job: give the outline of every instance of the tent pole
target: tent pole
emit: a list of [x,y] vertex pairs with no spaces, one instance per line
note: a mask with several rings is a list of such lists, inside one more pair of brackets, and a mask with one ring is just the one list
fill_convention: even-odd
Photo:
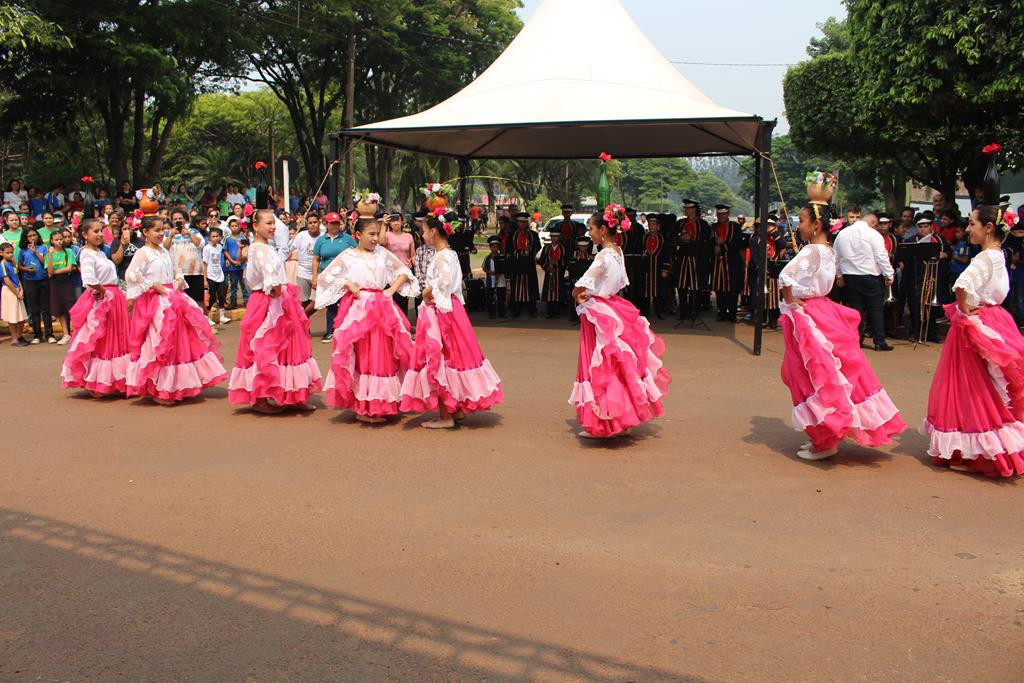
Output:
[[756,357],[762,354],[763,332],[763,322],[765,302],[765,290],[767,259],[767,246],[768,234],[767,213],[769,196],[768,187],[769,158],[771,154],[772,134],[775,123],[770,121],[761,123],[758,137],[760,150],[754,154],[755,168],[755,216],[761,220],[758,229],[758,241],[756,253],[752,254],[757,264],[756,276],[752,291],[753,311],[755,330],[753,352]]
[[469,159],[464,157],[459,159],[459,203],[457,209],[460,214],[468,214],[468,203],[467,186],[470,167]]
[[338,195],[339,173],[338,166],[335,162],[339,160],[340,152],[339,135],[335,133],[329,135],[329,162],[334,164],[331,168],[327,185],[329,211],[334,212],[338,211]]

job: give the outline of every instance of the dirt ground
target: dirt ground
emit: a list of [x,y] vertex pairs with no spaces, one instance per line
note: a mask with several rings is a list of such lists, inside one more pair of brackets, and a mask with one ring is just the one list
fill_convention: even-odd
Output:
[[[415,415],[385,426],[364,426],[326,407],[311,415],[257,416],[230,407],[223,385],[186,404],[167,408],[142,400],[94,400],[60,389],[56,380],[62,348],[0,348],[0,391],[5,398],[0,473],[0,681],[129,680],[352,680],[809,681],[814,680],[1019,681],[1024,660],[1024,497],[1020,482],[993,481],[933,468],[924,456],[926,441],[913,429],[881,452],[846,446],[835,460],[811,465],[794,458],[803,436],[790,430],[788,393],[779,380],[782,335],[768,332],[764,357],[750,356],[751,328],[713,325],[711,334],[655,325],[668,341],[666,364],[675,376],[665,418],[607,444],[580,443],[568,397],[575,370],[578,331],[565,323],[540,320],[495,324],[482,319],[476,329],[504,384],[506,400],[494,413],[473,416],[457,432],[426,432]],[[901,345],[891,354],[868,354],[909,425],[920,424],[938,349]],[[238,325],[232,322],[221,335],[227,362],[234,359]],[[316,354],[326,374],[330,347],[316,343]]]

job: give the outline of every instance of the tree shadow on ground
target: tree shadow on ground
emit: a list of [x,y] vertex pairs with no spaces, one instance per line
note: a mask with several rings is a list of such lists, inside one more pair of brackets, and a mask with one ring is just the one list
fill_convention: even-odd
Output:
[[6,586],[0,628],[0,678],[65,679],[92,677],[109,680],[420,680],[467,679],[501,681],[567,679],[593,681],[695,681],[699,679],[413,611],[173,551],[166,548],[9,509],[0,509],[0,581]]
[[881,467],[881,463],[893,459],[889,453],[859,446],[851,442],[840,443],[838,454],[826,460],[816,461],[805,461],[797,457],[796,453],[807,439],[803,433],[795,431],[781,419],[758,416],[753,416],[751,420],[751,431],[742,439],[745,443],[763,446],[794,461],[828,471],[837,467]]

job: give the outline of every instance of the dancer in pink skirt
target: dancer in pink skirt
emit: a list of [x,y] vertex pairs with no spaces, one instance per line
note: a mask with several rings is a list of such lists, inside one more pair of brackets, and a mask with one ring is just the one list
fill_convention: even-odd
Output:
[[288,407],[310,412],[316,408],[308,402],[309,396],[321,389],[321,375],[311,350],[310,323],[299,300],[298,286],[288,282],[284,265],[278,253],[270,244],[276,229],[274,213],[267,209],[258,209],[252,216],[255,239],[248,252],[245,274],[245,281],[251,293],[242,322],[235,367],[232,372],[229,387],[229,401],[237,405],[250,405],[255,412],[278,413]]
[[423,292],[423,301],[418,310],[414,365],[404,377],[401,410],[411,412],[439,411],[439,419],[423,423],[423,427],[433,429],[450,429],[469,413],[489,409],[503,400],[500,380],[490,363],[484,356],[465,310],[462,292],[462,273],[458,255],[447,246],[454,227],[451,222],[432,216],[427,218],[423,231],[424,242],[437,251],[427,271]]
[[827,238],[831,213],[827,203],[810,203],[799,213],[799,229],[806,245],[782,271],[779,278],[783,300],[780,305],[785,341],[781,380],[790,388],[794,407],[792,412],[793,428],[806,432],[810,439],[796,454],[804,460],[820,460],[836,455],[838,444],[847,437],[861,445],[873,447],[886,444],[906,427],[898,411],[881,385],[861,349],[858,328],[861,318],[858,312],[835,303],[828,298],[836,277],[836,260]]
[[623,255],[616,239],[620,232],[628,232],[632,226],[623,208],[613,204],[602,213],[593,214],[589,222],[590,237],[601,249],[584,276],[577,281],[573,294],[580,320],[580,348],[576,381],[569,402],[575,406],[579,422],[583,428],[578,436],[594,439],[628,435],[634,427],[664,414],[662,400],[671,381],[671,375],[662,365],[664,342],[650,331],[649,323],[632,304],[617,294],[628,284]]
[[355,223],[354,234],[359,246],[343,251],[319,277],[315,306],[320,309],[340,301],[334,328],[331,367],[325,386],[328,406],[343,409],[353,409],[359,422],[380,423],[387,417],[398,414],[402,398],[401,385],[407,371],[412,367],[413,347],[408,320],[391,298],[396,292],[405,297],[413,297],[419,294],[419,286],[411,271],[392,253],[378,244],[380,226],[375,219],[361,218]]
[[82,281],[85,291],[70,312],[73,335],[62,365],[61,382],[64,387],[86,389],[96,397],[114,394],[124,394],[126,390],[126,376],[129,363],[128,340],[129,320],[125,295],[118,289],[116,266],[101,250],[105,242],[104,227],[100,219],[86,219],[78,229],[85,243],[78,256]]
[[170,253],[163,247],[164,223],[158,216],[147,216],[141,220],[141,230],[146,243],[135,254],[126,272],[127,296],[134,304],[129,336],[130,361],[127,376],[127,396],[148,396],[158,403],[167,405],[198,395],[204,388],[221,383],[228,377],[218,350],[219,344],[202,309],[180,290],[186,286],[180,271],[173,263]]
[[990,477],[1024,475],[1024,341],[1011,316],[1001,305],[1009,291],[1009,279],[1001,242],[1016,223],[1017,215],[999,210],[998,182],[986,176],[985,203],[971,214],[968,230],[970,242],[983,248],[953,285],[958,303],[945,306],[950,327],[929,394],[928,412],[921,431],[930,439],[929,452],[934,462],[956,470],[982,473]]

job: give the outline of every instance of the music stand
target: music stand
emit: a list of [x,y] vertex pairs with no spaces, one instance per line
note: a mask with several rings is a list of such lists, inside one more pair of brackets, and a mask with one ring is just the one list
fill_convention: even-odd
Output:
[[693,290],[694,297],[693,304],[688,315],[677,323],[673,329],[677,329],[685,325],[689,329],[695,329],[702,326],[706,331],[711,332],[709,325],[703,319],[697,295],[703,292],[703,290]]
[[[913,264],[913,274],[914,296],[917,296],[916,287],[918,269],[923,263],[926,268],[929,262],[937,262],[943,246],[936,242],[926,242],[924,243],[901,243],[897,245],[894,256],[897,263]],[[919,323],[924,329],[925,334],[923,336],[927,337],[927,328],[931,320],[931,305],[922,299],[919,312],[920,319]],[[928,342],[920,342],[921,328],[914,337],[914,348],[920,345],[927,346]],[[928,286],[928,282],[922,282],[922,297]],[[932,282],[932,290],[934,291],[937,282]],[[924,275],[927,277],[927,268]],[[927,311],[923,310],[927,307]]]

